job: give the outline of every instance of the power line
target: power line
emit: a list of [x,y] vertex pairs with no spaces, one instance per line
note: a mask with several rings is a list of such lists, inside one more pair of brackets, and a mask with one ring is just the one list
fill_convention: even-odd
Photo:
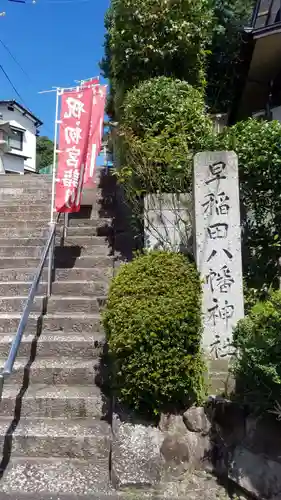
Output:
[[31,79],[30,77],[19,62],[13,54],[7,45],[0,39],[0,42],[5,49],[13,60],[18,66],[26,77],[31,81]]
[[1,64],[0,63],[0,68],[4,74],[14,91],[19,98],[20,100],[27,108],[28,110],[28,107],[24,101],[24,100],[20,94],[17,90],[10,78],[6,72]]
[[[31,78],[28,74],[24,69],[12,52],[4,42],[0,39],[0,42],[2,45],[6,50],[10,56],[18,66],[32,84],[35,87],[34,83]],[[20,94],[12,82],[2,65],[0,65],[0,68],[9,82],[12,87],[19,98],[25,106],[29,109],[29,108]],[[44,126],[48,133],[52,135],[52,131],[45,125]]]

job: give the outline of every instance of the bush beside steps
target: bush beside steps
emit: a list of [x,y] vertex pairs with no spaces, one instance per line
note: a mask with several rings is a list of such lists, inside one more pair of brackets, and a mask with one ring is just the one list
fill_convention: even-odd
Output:
[[130,263],[123,265],[111,285],[107,305],[103,318],[111,356],[114,375],[114,387],[118,400],[133,409],[156,415],[164,411],[180,409],[201,401],[205,394],[204,385],[204,376],[205,368],[201,351],[201,285],[199,275],[194,265],[184,255],[162,251],[154,251],[137,257]]

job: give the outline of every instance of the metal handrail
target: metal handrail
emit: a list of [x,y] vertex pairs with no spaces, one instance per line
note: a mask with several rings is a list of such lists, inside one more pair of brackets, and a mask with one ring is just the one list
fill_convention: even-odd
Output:
[[46,261],[49,255],[48,270],[47,297],[51,296],[52,284],[52,277],[54,256],[54,252],[56,229],[56,222],[49,223],[49,236],[43,251],[43,253],[31,286],[25,306],[19,323],[18,328],[2,371],[0,373],[0,400],[1,402],[4,383],[5,379],[12,374],[14,364],[29,317],[34,300],[42,274]]

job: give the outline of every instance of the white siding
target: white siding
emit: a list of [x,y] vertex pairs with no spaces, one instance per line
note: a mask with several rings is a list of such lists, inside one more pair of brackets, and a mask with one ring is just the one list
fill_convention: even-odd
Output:
[[[4,121],[9,121],[11,126],[16,127],[20,129],[25,129],[23,139],[23,151],[13,150],[12,148],[11,152],[24,157],[28,157],[24,160],[24,167],[31,171],[36,171],[36,128],[33,121],[27,116],[24,116],[15,106],[14,111],[7,109],[7,104],[0,104],[0,112]],[[19,164],[20,160],[19,156],[15,157],[15,163]],[[9,157],[12,155],[5,155],[5,157]],[[11,161],[9,158],[8,162],[10,165]]]

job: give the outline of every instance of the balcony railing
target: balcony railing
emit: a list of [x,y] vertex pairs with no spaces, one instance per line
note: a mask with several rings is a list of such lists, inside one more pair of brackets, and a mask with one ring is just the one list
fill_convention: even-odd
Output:
[[255,29],[259,29],[266,28],[272,26],[272,27],[278,24],[281,24],[281,0],[258,0],[253,14],[252,23],[252,27]]

